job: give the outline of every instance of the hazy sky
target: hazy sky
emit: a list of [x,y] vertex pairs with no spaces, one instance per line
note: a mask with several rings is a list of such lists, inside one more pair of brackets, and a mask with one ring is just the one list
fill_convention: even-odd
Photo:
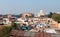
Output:
[[40,9],[44,10],[45,13],[51,12],[49,11],[55,12],[59,11],[60,13],[60,0],[0,0],[0,14],[6,14],[10,13],[13,14],[17,14],[21,13],[25,11],[34,13],[35,12],[36,13],[40,11],[38,10],[42,10]]

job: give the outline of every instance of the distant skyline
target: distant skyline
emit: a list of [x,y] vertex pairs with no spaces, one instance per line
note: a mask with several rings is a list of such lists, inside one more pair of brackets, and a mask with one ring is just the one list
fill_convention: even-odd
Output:
[[0,0],[0,14],[10,14],[8,13],[13,14],[18,14],[24,12],[31,12],[35,14],[37,14],[37,11],[38,13],[41,9],[42,11],[43,9],[44,13],[55,12],[60,12],[60,0]]

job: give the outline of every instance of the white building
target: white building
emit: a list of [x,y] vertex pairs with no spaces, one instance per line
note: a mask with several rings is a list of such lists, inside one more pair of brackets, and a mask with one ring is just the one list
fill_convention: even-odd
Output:
[[58,14],[60,14],[60,12],[55,12]]
[[39,14],[38,12],[38,17],[46,15],[43,13],[43,10],[40,10]]

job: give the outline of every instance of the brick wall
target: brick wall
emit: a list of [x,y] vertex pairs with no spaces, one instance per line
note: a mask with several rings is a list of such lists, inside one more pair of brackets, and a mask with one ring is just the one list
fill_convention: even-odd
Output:
[[10,37],[60,37],[60,34],[57,34],[49,33],[37,32],[31,32],[27,31],[29,32],[21,31],[13,31],[10,33]]

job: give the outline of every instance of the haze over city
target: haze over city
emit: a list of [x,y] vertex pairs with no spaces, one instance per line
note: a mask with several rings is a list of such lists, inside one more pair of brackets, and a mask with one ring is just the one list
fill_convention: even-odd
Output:
[[45,13],[54,12],[60,12],[60,0],[0,0],[0,14],[6,14],[10,13],[11,14],[18,14],[26,11],[27,12],[31,12],[36,14],[38,12],[42,9]]
[[60,37],[60,0],[0,0],[0,37]]

